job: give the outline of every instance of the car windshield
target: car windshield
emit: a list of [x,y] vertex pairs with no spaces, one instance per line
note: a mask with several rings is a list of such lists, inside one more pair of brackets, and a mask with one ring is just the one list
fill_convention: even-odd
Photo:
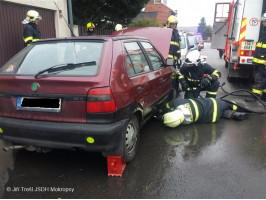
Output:
[[191,45],[195,45],[196,43],[196,38],[193,36],[188,36],[189,44]]
[[186,47],[186,44],[184,35],[180,35],[181,40],[181,44],[180,48],[183,49],[187,48]]
[[[9,62],[4,65],[0,72],[0,74],[4,74],[9,75],[13,74],[18,75],[34,75],[41,71],[54,66],[61,65],[65,65],[66,63],[70,63],[74,65],[80,63],[86,63],[80,67],[73,67],[67,70],[58,70],[53,73],[44,72],[45,75],[54,76],[92,76],[96,75],[98,71],[99,61],[101,60],[101,56],[103,47],[103,42],[93,41],[94,42],[85,41],[87,42],[81,41],[65,41],[63,42],[45,43],[41,44],[31,45],[23,50],[13,58]],[[92,65],[91,61],[95,61]]]

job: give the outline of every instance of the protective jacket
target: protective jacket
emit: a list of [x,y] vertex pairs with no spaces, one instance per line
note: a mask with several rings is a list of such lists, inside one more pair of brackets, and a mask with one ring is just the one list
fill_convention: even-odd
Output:
[[28,23],[24,29],[23,34],[24,46],[28,46],[29,45],[33,42],[39,40],[41,38],[41,34],[39,30],[38,31],[37,26],[35,23],[29,22],[31,23]]
[[253,93],[259,96],[262,95],[261,98],[262,100],[266,101],[266,67],[264,64],[264,63],[266,59],[266,27],[263,27],[263,29],[260,36],[259,41],[257,42],[254,56],[252,60],[254,64],[255,64],[258,66],[258,70],[255,76],[254,82],[252,90]]
[[186,99],[177,98],[172,101],[172,105],[175,109],[176,108],[181,105],[184,105],[189,111],[189,115],[185,116],[185,122],[183,123],[188,124],[194,122],[215,122],[219,120],[223,115],[224,110],[237,110],[237,106],[232,103],[232,104],[226,102],[219,99],[211,98]]
[[259,40],[256,45],[255,53],[254,54],[253,59],[252,61],[256,64],[264,65],[264,63],[266,59],[266,27],[264,27],[260,38],[259,39]]
[[177,29],[173,29],[170,45],[169,51],[168,58],[171,58],[177,61],[180,59],[181,55],[180,45],[181,39]]
[[89,36],[93,36],[97,34],[93,31],[89,31],[88,29],[87,34]]
[[221,77],[221,73],[217,70],[210,66],[209,64],[205,63],[203,64],[201,63],[197,66],[195,65],[191,67],[184,64],[181,68],[180,70],[179,77],[179,81],[182,82],[185,80],[188,84],[188,85],[192,87],[196,87],[200,86],[200,83],[201,81],[207,74],[211,76],[212,77],[210,77],[212,81],[219,79]]

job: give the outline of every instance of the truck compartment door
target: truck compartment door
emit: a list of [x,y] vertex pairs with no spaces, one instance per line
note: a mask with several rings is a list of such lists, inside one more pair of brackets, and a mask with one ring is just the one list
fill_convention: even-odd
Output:
[[215,9],[215,15],[214,20],[212,37],[211,48],[216,49],[225,49],[226,40],[227,36],[228,26],[229,15],[230,7],[230,3],[217,3]]

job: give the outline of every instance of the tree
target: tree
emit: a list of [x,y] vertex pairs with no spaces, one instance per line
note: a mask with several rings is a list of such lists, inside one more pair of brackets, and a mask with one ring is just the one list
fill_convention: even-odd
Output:
[[128,28],[141,27],[162,27],[162,26],[158,21],[157,19],[153,18],[142,18],[138,19],[129,25]]
[[212,33],[211,30],[212,30],[211,27],[212,26],[206,26],[206,22],[204,16],[203,18],[202,16],[201,21],[199,24],[197,31],[202,34],[203,39],[206,40],[209,36],[210,38]]
[[112,28],[118,23],[124,25],[128,24],[139,14],[141,10],[149,0],[114,0],[116,1],[110,0],[72,0],[73,6],[73,18],[75,24],[84,26],[89,22],[93,22],[97,27],[104,28]]

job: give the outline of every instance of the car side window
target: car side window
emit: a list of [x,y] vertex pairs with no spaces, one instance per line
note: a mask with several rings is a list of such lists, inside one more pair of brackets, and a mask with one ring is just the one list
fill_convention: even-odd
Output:
[[146,42],[141,42],[141,43],[143,46],[152,64],[153,69],[156,70],[162,67],[163,67],[163,61],[161,57],[157,51],[153,47],[150,43]]
[[125,48],[127,53],[126,60],[128,76],[133,76],[133,75],[151,71],[151,70],[145,57],[144,54],[141,49],[137,42],[127,42],[129,43],[124,43]]

